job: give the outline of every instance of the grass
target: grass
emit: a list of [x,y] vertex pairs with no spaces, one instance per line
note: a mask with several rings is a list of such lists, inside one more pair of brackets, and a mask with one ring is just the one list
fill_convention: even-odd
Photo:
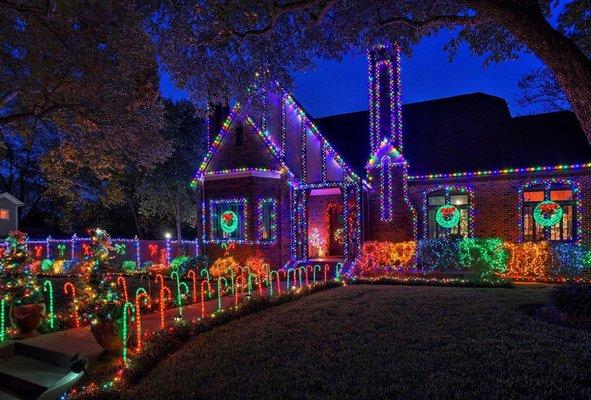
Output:
[[591,394],[591,334],[545,323],[531,318],[522,310],[522,306],[547,301],[549,289],[540,287],[507,289],[356,285],[322,292],[297,301],[240,319],[201,335],[158,365],[126,398],[147,399],[356,399],[400,398],[409,399],[497,399],[504,398],[527,399],[560,399],[589,398]]

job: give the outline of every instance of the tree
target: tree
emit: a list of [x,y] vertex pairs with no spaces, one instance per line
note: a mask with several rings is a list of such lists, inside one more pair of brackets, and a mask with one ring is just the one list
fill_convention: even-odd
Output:
[[197,219],[199,214],[197,210],[198,204],[195,193],[189,185],[205,152],[206,141],[203,132],[201,121],[196,118],[196,109],[190,102],[184,101],[173,103],[168,100],[165,104],[165,123],[162,132],[163,136],[174,143],[174,149],[170,158],[151,173],[146,175],[138,189],[137,195],[140,200],[139,211],[143,216],[162,223],[175,223],[177,241],[182,239],[182,225],[186,224],[192,227],[197,226]]
[[[5,140],[2,151],[13,157],[7,161],[10,168],[1,170],[25,182],[31,170],[39,179],[39,193],[61,207],[61,222],[64,229],[71,229],[75,218],[87,206],[99,202],[108,208],[125,202],[125,192],[121,177],[129,175],[131,170],[148,171],[170,155],[170,146],[158,135],[162,117],[162,107],[158,92],[158,69],[151,39],[143,25],[143,17],[134,1],[118,2],[98,2],[90,0],[40,0],[34,1],[0,0],[0,57],[2,61],[0,71],[0,129]],[[45,147],[32,158],[27,158],[38,142]],[[48,144],[44,138],[48,131],[55,135]],[[4,186],[15,186],[9,180]]]
[[180,3],[170,0],[153,0],[147,10],[151,17],[150,29],[163,62],[174,78],[197,99],[223,100],[233,97],[240,99],[248,98],[244,88],[250,88],[256,81],[276,79],[290,89],[289,71],[310,67],[312,57],[338,58],[347,51],[388,39],[397,42],[407,51],[424,36],[433,34],[442,29],[452,29],[458,33],[446,48],[453,56],[461,43],[467,43],[474,54],[486,56],[485,63],[514,59],[524,47],[534,53],[545,63],[568,98],[583,129],[591,142],[591,60],[586,56],[578,38],[589,31],[589,0],[569,1],[562,16],[563,24],[555,29],[549,21],[554,0],[437,0],[431,1],[409,0],[371,0],[365,1],[343,0],[267,0],[188,1]]

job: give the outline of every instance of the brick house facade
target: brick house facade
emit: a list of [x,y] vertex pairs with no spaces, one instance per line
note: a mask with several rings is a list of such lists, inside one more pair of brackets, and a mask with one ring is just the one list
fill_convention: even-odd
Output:
[[[194,181],[200,201],[201,222],[199,230],[203,251],[212,261],[224,254],[224,243],[234,242],[233,256],[242,264],[250,257],[261,257],[274,268],[312,259],[353,262],[365,240],[401,241],[440,237],[497,237],[514,242],[545,239],[569,242],[591,243],[591,149],[571,113],[542,114],[538,116],[511,118],[504,100],[481,93],[401,106],[400,52],[396,47],[380,46],[370,50],[369,111],[312,119],[293,97],[278,88],[264,92],[264,112],[253,113],[237,104],[226,117],[217,112],[210,125],[210,148]],[[541,202],[546,202],[544,218],[560,209],[562,218],[552,226],[543,227],[534,215]],[[452,227],[444,226],[445,218],[455,223]]]

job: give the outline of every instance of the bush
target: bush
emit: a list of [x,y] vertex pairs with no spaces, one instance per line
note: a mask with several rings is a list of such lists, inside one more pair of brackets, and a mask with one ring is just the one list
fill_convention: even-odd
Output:
[[364,242],[361,254],[356,263],[357,273],[360,275],[378,275],[396,270],[401,270],[413,267],[416,249],[416,242],[412,241],[402,242],[370,242]]
[[190,269],[194,269],[197,273],[202,269],[207,268],[207,256],[188,256],[184,255],[182,256],[176,257],[171,261],[170,266],[171,272],[176,271],[182,276],[186,275]]
[[551,294],[550,299],[551,304],[559,310],[571,316],[576,316],[591,317],[591,286],[584,284],[568,284],[570,285],[557,287]]
[[568,276],[570,277],[578,275],[583,272],[586,253],[584,248],[580,245],[567,243],[555,243],[551,245],[552,255],[552,262],[549,269],[549,274],[555,276]]
[[459,240],[455,239],[424,239],[419,241],[416,254],[416,258],[417,268],[428,271],[448,271],[461,270],[462,268],[459,257]]
[[489,276],[498,273],[505,273],[507,269],[507,251],[505,250],[503,240],[496,238],[468,238],[460,240],[459,247],[459,256],[460,264],[471,271],[476,272],[481,276]]

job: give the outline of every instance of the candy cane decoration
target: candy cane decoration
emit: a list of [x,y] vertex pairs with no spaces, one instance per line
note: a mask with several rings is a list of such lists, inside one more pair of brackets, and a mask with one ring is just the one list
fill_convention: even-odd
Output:
[[169,288],[165,286],[161,286],[159,300],[160,323],[160,326],[163,330],[165,327],[165,304],[167,300],[171,301],[172,299],[172,294]]
[[5,321],[5,300],[3,297],[0,301],[0,308],[1,306],[0,313],[0,342],[4,342],[6,334]]
[[313,270],[313,267],[311,265],[307,265],[305,271],[305,280],[306,286],[309,286],[309,281],[308,270]]
[[335,269],[335,281],[336,281],[340,280],[342,267],[344,266],[340,262],[336,264]]
[[123,309],[123,315],[122,338],[123,346],[122,353],[122,357],[125,364],[127,361],[127,352],[128,328],[127,319],[128,311],[130,314],[132,323],[135,319],[135,308],[133,304],[129,302],[125,302]]
[[320,272],[322,270],[321,266],[317,264],[317,265],[314,266],[313,271],[313,283],[316,284],[316,271]]
[[231,289],[231,293],[234,294],[235,292],[235,273],[233,269],[234,268],[229,267],[226,271],[226,272],[230,271]]
[[[209,283],[210,280],[210,275],[208,270],[206,269],[202,269],[200,272],[200,276],[205,278]],[[208,298],[210,298],[211,299],[213,295],[212,296],[211,289],[208,292]],[[209,287],[210,288],[211,288],[210,284]]]
[[326,284],[327,280],[327,275],[329,268],[330,268],[328,264],[325,264],[324,267],[324,281]]
[[151,299],[150,297],[144,288],[138,288],[136,291],[135,303],[136,315],[136,333],[137,339],[136,350],[139,351],[141,350],[142,341],[141,320],[141,300],[144,300],[144,305],[145,303],[149,309],[151,306]]
[[[244,290],[244,277],[243,275],[239,275],[236,279],[236,285],[234,293],[235,301],[235,306],[239,305],[238,304],[238,296],[239,288],[242,287],[242,293]],[[241,286],[238,285],[239,280],[241,282]]]
[[189,270],[187,276],[189,278],[192,280],[192,302],[193,304],[197,302],[197,281],[196,283],[197,278],[196,274],[194,270]]
[[257,281],[259,292],[259,294],[262,298],[263,294],[263,283],[261,278],[261,274],[259,271],[256,276],[257,277]]
[[124,277],[123,276],[119,276],[117,279],[117,282],[118,286],[122,288],[122,290],[125,302],[128,302],[129,298],[128,297],[128,292],[127,283]]
[[277,293],[280,294],[281,294],[280,280],[279,272],[275,270],[269,272],[270,280],[269,285],[270,297],[274,296],[273,295],[273,281],[272,283],[273,278],[273,274],[277,275],[276,276],[277,288]]
[[210,280],[203,280],[201,283],[201,312],[202,318],[205,318],[205,307],[204,294],[205,290],[204,287],[206,283],[208,286],[208,293],[211,293],[211,285],[209,281]]
[[69,282],[66,282],[63,287],[64,295],[66,295],[70,294],[72,298],[73,310],[73,316],[76,329],[80,326],[78,312],[78,307],[76,303],[76,289],[73,283]]
[[288,291],[291,289],[290,284],[290,272],[293,272],[293,278],[294,284],[297,284],[296,275],[296,270],[293,268],[289,268],[286,272],[286,290]]
[[43,285],[43,290],[49,292],[49,308],[50,324],[50,328],[53,330],[55,327],[54,301],[53,290],[53,284],[50,280],[46,280]]
[[144,284],[143,283],[144,278],[146,278],[148,285],[148,292],[150,296],[152,295],[151,284],[150,277],[146,275],[141,275],[140,280],[140,285]]
[[160,284],[161,289],[164,285],[164,279],[162,275],[163,274],[157,274],[155,278],[156,283]]
[[220,312],[222,308],[222,304],[221,299],[222,295],[221,286],[221,282],[223,279],[226,290],[228,287],[228,283],[226,278],[221,276],[217,278],[217,290],[218,302],[217,311]]

